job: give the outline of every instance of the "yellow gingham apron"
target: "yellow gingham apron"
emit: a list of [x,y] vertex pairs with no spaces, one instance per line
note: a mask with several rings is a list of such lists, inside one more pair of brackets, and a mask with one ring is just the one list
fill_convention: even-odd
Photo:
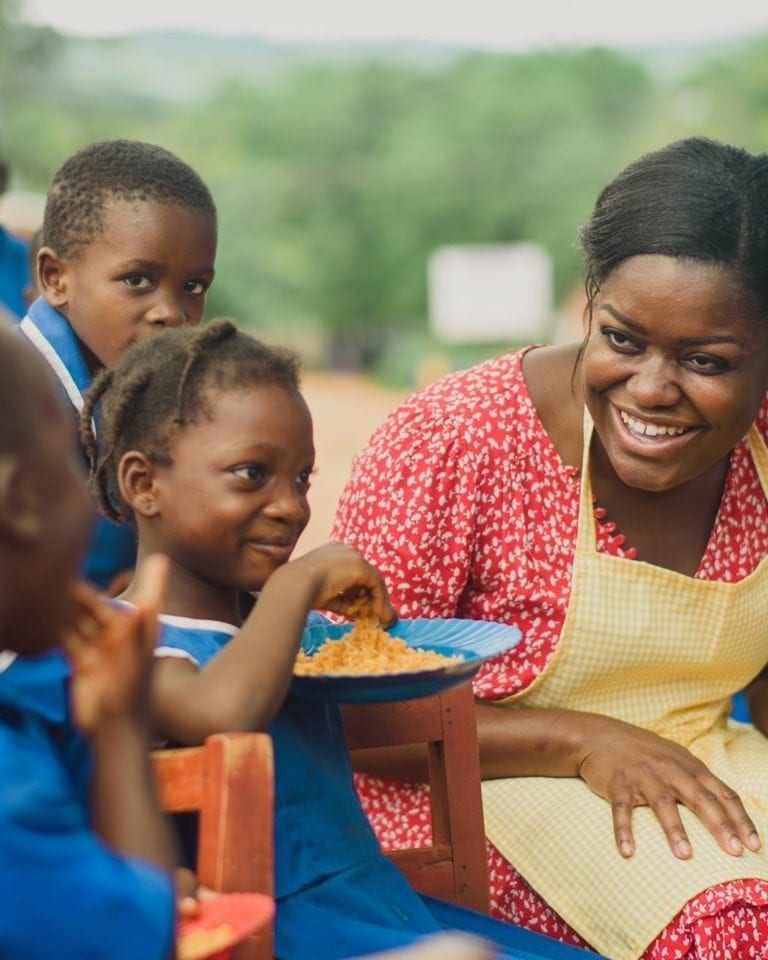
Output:
[[[536,890],[583,938],[612,960],[636,959],[691,898],[710,886],[736,878],[768,878],[768,742],[754,727],[729,721],[730,695],[747,684],[768,662],[768,557],[745,579],[736,583],[700,580],[653,565],[597,552],[588,461],[593,422],[585,413],[584,465],[570,599],[561,638],[549,665],[526,690],[500,702],[508,707],[562,708],[606,714],[643,727],[682,744],[739,793],[756,824],[763,844],[762,851],[735,858],[723,853],[695,815],[679,806],[694,852],[688,862],[673,857],[657,819],[648,807],[635,808],[632,819],[637,851],[629,861],[620,857],[614,841],[610,806],[577,778],[520,777],[483,782],[486,835]],[[764,492],[768,497],[768,450],[754,424],[746,437]]]

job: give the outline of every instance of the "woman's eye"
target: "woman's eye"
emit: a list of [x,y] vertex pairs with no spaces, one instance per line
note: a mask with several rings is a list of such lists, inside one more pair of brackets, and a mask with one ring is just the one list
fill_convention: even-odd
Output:
[[123,278],[123,282],[128,286],[134,289],[147,289],[150,285],[150,280],[146,275],[138,274],[130,275]]
[[716,374],[724,372],[729,368],[729,364],[725,359],[711,355],[701,354],[696,354],[688,357],[685,362],[696,372],[704,374]]
[[202,295],[207,291],[208,285],[205,281],[199,280],[190,280],[184,285],[185,292],[195,295]]

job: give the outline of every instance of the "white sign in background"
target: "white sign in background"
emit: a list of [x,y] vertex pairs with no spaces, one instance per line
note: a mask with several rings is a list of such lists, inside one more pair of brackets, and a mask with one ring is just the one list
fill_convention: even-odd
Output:
[[437,248],[428,261],[428,296],[430,329],[440,340],[450,343],[525,341],[543,339],[550,332],[553,310],[551,258],[543,247],[534,243],[519,244],[459,245]]

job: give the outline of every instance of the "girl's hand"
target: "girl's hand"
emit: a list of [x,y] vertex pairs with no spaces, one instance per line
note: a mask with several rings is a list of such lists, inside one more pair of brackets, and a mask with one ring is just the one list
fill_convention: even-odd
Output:
[[678,804],[683,804],[697,815],[725,852],[735,856],[741,855],[745,846],[754,852],[760,848],[759,836],[738,795],[685,748],[648,731],[609,718],[584,715],[587,725],[576,770],[593,791],[611,804],[615,839],[621,855],[628,858],[634,854],[635,846],[631,825],[632,811],[635,806],[650,806],[658,819],[674,855],[681,859],[690,858],[693,852],[679,813]]
[[379,573],[353,549],[341,543],[332,542],[315,549],[291,563],[302,567],[313,580],[315,587],[313,606],[329,610],[347,617],[356,617],[362,614],[375,616],[385,628],[395,622],[397,615],[389,599],[385,585]]
[[73,589],[74,613],[73,622],[63,638],[64,647],[72,665],[73,675],[71,696],[75,720],[85,732],[92,734],[104,723],[127,715],[148,724],[148,700],[153,650],[156,638],[157,617],[164,594],[168,572],[168,563],[165,557],[157,555],[146,558],[138,571],[132,609],[109,604],[92,588],[84,583],[77,583]]

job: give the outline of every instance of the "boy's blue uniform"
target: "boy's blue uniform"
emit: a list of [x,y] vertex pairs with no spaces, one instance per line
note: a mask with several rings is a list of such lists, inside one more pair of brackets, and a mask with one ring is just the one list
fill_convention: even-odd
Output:
[[[354,791],[338,706],[289,696],[268,731],[273,738],[275,758],[275,882],[276,910],[275,953],[282,960],[338,960],[403,945],[441,928],[399,871],[383,856]],[[163,616],[158,656],[185,656],[198,666],[203,666],[237,631],[233,626],[218,622]]]
[[0,654],[0,681],[4,702],[13,704],[19,711],[36,716],[44,724],[75,789],[83,804],[87,804],[90,772],[90,750],[83,736],[73,725],[70,718],[69,699],[70,670],[68,662],[62,652],[55,650],[36,657],[18,657],[5,651]]
[[[66,318],[47,303],[43,297],[38,297],[18,327],[44,357],[55,373],[70,404],[79,415],[83,405],[83,395],[93,381],[83,356],[78,339]],[[136,559],[136,536],[128,525],[118,525],[94,510],[94,532],[83,570],[84,576],[101,588],[106,588],[117,573],[133,567]]]
[[24,289],[29,283],[28,255],[26,243],[0,226],[0,304],[8,310],[17,318],[21,318],[24,313]]
[[55,956],[59,960],[100,960],[107,955],[113,960],[163,960],[171,955],[174,931],[174,892],[170,877],[157,867],[113,852],[93,833],[77,779],[82,766],[77,760],[79,736],[70,728],[67,737],[66,702],[62,699],[63,675],[57,674],[53,655],[30,663],[3,653],[0,668],[0,957],[16,960],[35,960]]

